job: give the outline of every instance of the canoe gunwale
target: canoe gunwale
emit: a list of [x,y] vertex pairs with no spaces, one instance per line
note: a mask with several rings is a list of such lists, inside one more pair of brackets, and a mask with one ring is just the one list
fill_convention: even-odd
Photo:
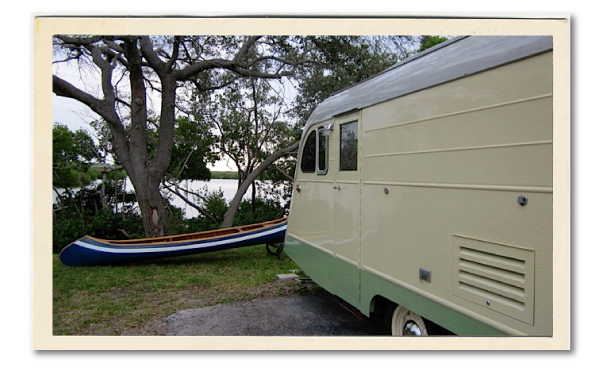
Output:
[[[187,234],[181,234],[170,236],[161,237],[126,240],[108,240],[89,236],[85,236],[79,240],[87,239],[110,246],[129,247],[149,246],[170,245],[186,242],[203,241],[209,241],[231,236],[238,236],[247,233],[252,233],[282,225],[287,222],[287,217],[279,219],[255,224],[247,225],[222,229],[212,230]],[[178,240],[172,240],[176,238]]]

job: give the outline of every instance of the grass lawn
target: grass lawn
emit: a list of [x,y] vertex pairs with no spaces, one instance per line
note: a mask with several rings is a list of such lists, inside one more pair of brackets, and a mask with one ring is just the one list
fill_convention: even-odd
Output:
[[80,267],[68,267],[61,264],[57,255],[53,255],[53,335],[161,335],[163,326],[162,319],[180,310],[248,300],[261,296],[295,294],[303,293],[304,288],[294,281],[277,281],[276,275],[300,269],[284,253],[281,260],[267,254],[264,246],[250,247],[120,266]]

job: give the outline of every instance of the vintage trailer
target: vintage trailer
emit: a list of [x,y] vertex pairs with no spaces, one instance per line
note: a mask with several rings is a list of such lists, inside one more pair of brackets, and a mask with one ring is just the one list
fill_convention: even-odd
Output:
[[376,76],[328,98],[314,110],[303,131],[284,251],[317,283],[370,317],[383,317],[392,335],[432,335],[447,330],[458,335],[477,336],[483,335],[552,336],[553,270],[553,53],[552,38],[539,36],[459,36],[402,62]]

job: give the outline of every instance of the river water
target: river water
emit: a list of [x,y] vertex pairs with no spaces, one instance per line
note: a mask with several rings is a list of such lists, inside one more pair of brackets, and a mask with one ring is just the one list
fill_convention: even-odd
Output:
[[[185,190],[196,192],[203,191],[205,186],[209,192],[221,190],[227,202],[231,201],[235,195],[237,190],[238,180],[234,179],[212,179],[209,181],[185,181],[180,184],[180,191],[183,195]],[[189,218],[198,217],[198,211],[186,203],[177,196],[165,190],[164,194],[170,194],[169,198],[172,205],[176,206],[184,210],[184,217]],[[133,187],[128,177],[127,179],[126,184],[126,191],[132,191]],[[252,193],[251,186],[244,196],[244,199],[249,199]],[[267,185],[269,182],[261,181],[256,181],[257,184]],[[53,202],[56,202],[57,198],[56,193],[53,191]],[[188,198],[193,201],[193,196]],[[59,192],[63,189],[57,189]],[[101,180],[97,180],[98,184]]]

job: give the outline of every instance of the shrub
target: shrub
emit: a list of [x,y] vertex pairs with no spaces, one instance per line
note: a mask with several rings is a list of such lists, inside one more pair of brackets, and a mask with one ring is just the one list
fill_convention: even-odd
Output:
[[84,211],[83,218],[75,212],[65,212],[66,210],[56,211],[53,224],[53,252],[57,253],[72,242],[86,235],[112,240],[134,238],[140,238],[144,236],[143,224],[139,215],[127,213],[119,214],[109,211],[102,210],[98,212]]
[[283,212],[283,208],[276,200],[257,197],[255,199],[254,212],[253,208],[251,199],[246,199],[241,202],[239,210],[234,219],[234,225],[238,226],[268,221],[282,217]]

